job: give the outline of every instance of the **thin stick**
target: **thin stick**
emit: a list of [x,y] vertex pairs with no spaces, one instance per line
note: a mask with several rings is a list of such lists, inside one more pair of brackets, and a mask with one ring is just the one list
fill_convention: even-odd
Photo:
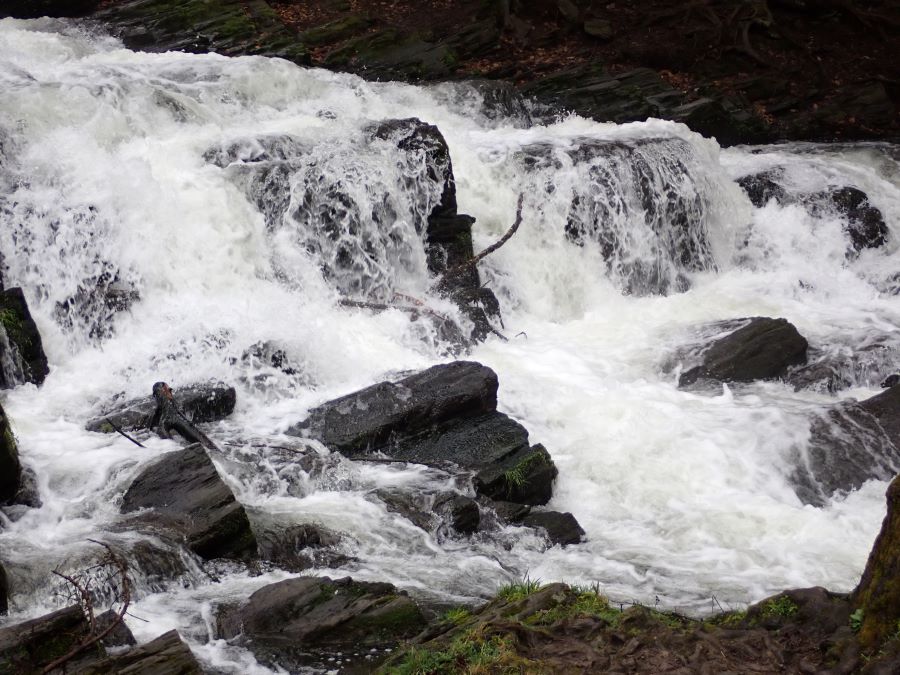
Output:
[[499,240],[476,255],[472,258],[459,265],[444,272],[443,277],[446,278],[456,276],[461,273],[474,266],[483,259],[501,247],[515,234],[522,222],[522,212],[524,197],[524,193],[520,193],[517,204],[516,218],[513,224],[505,234]]
[[108,418],[105,418],[105,421],[111,425],[114,430],[133,443],[142,448],[147,448],[145,446],[125,432],[118,426]]

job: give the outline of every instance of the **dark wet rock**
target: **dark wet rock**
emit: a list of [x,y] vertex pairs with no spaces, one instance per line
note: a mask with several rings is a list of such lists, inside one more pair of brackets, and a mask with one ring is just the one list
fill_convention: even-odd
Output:
[[241,635],[241,643],[254,653],[264,664],[275,665],[294,671],[297,664],[308,663],[311,651],[335,651],[391,647],[421,631],[426,622],[418,606],[405,593],[386,583],[358,582],[348,578],[333,580],[328,577],[299,577],[266,586],[251,595],[247,604],[239,608],[226,608],[219,616],[217,623],[219,637],[231,640]]
[[889,373],[900,358],[900,349],[892,341],[888,335],[883,339],[876,339],[866,344],[832,345],[828,351],[810,346],[807,356],[807,364],[791,369],[785,379],[797,389],[810,389],[822,392],[835,393],[855,385],[870,386],[878,382],[884,383],[885,373]]
[[310,61],[306,50],[290,30],[286,28],[272,8],[263,0],[219,0],[214,3],[198,0],[123,0],[107,4],[92,16],[109,25],[129,49],[155,52],[180,51],[195,53],[214,52],[228,56],[249,55],[276,56],[304,65]]
[[783,172],[778,169],[745,176],[735,180],[745,192],[753,205],[758,208],[763,208],[772,198],[778,203],[784,203],[787,199],[787,192],[778,181],[783,177]]
[[348,557],[333,550],[341,541],[341,535],[316,524],[300,524],[283,528],[267,527],[258,536],[260,559],[272,562],[280,568],[294,572],[300,572],[317,566],[336,567],[348,561]]
[[287,375],[294,375],[300,372],[300,367],[293,363],[285,350],[271,341],[256,342],[243,352],[241,359],[243,363],[251,366],[276,369]]
[[8,611],[8,606],[9,588],[7,576],[5,569],[1,563],[0,566],[0,615],[6,614]]
[[124,621],[119,621],[117,613],[114,610],[110,609],[95,617],[96,631],[102,632],[113,626],[110,631],[102,640],[103,645],[108,648],[117,647],[134,646],[136,643],[136,639]]
[[10,288],[0,292],[0,389],[9,388],[25,382],[41,385],[49,371],[47,360],[43,348],[40,334],[30,312],[21,288]]
[[494,511],[498,519],[504,523],[514,523],[520,521],[532,511],[532,506],[505,501],[499,501],[485,500],[486,505]]
[[181,450],[165,454],[155,463],[143,471],[133,482],[123,497],[122,512],[128,513],[143,509],[154,509],[151,513],[138,518],[144,522],[178,534],[183,537],[188,548],[204,559],[219,558],[247,558],[256,555],[256,541],[243,507],[220,477],[202,445],[195,444]]
[[418,527],[428,532],[435,531],[440,522],[440,518],[431,509],[431,496],[411,493],[400,489],[381,488],[372,492],[385,506],[388,511],[400,515]]
[[859,584],[852,594],[853,605],[863,611],[863,617],[859,637],[864,649],[875,651],[888,638],[895,636],[900,618],[900,475],[892,481],[887,491],[887,512]]
[[885,378],[880,384],[881,388],[890,388],[900,383],[900,373],[894,373]]
[[160,537],[161,542],[146,540],[139,541],[130,546],[126,554],[130,571],[135,579],[139,581],[142,587],[154,592],[161,592],[167,590],[172,582],[190,576],[184,554],[177,540],[167,540]]
[[779,629],[789,626],[804,628],[814,627],[816,632],[828,635],[848,625],[851,609],[847,594],[833,593],[821,587],[787,590],[765,599],[747,608],[746,617],[748,623],[773,630]]
[[30,508],[40,508],[43,503],[40,494],[36,472],[31,467],[23,466],[20,481],[20,485],[12,501],[13,504],[19,505]]
[[89,627],[81,608],[76,605],[31,620],[0,628],[0,673],[12,675],[41,672],[44,667],[67,653],[87,635]]
[[31,19],[45,16],[54,17],[79,17],[91,13],[99,4],[101,0],[5,0],[0,9],[0,19],[7,16],[22,19]]
[[792,473],[791,479],[798,497],[805,503],[823,507],[833,495],[857,490],[867,480],[888,480],[900,472],[900,386],[895,386],[865,401],[842,403],[826,411],[811,423],[811,436],[805,454],[798,454],[794,459],[796,467]]
[[552,546],[558,544],[562,546],[581,543],[585,533],[573,515],[567,512],[563,513],[550,511],[533,511],[518,521],[522,525],[529,527],[542,529],[546,534]]
[[311,437],[349,457],[363,459],[372,453],[382,453],[394,459],[439,467],[452,464],[474,472],[476,489],[499,499],[514,495],[533,503],[544,503],[549,497],[555,472],[551,460],[543,448],[529,445],[527,431],[517,422],[496,410],[497,377],[493,371],[477,363],[459,361],[433,367],[395,382],[383,382],[324,404],[310,411],[309,418],[287,430],[288,435]]
[[[429,215],[426,231],[428,266],[433,275],[440,276],[448,270],[456,268],[474,257],[471,232],[474,218],[457,212],[456,189],[449,149],[443,136],[438,129],[415,118],[382,121],[370,128],[372,138],[392,141],[401,149],[409,153],[422,153],[430,179],[443,185],[440,200]],[[499,305],[491,290],[482,288],[477,266],[472,266],[463,272],[446,278],[438,290],[454,301],[472,322],[474,327],[471,338],[476,341],[484,339],[490,331],[489,317],[499,316]]]
[[[101,271],[81,280],[74,293],[56,304],[54,314],[58,324],[69,331],[77,326],[81,327],[89,337],[101,340],[110,336],[114,331],[113,322],[117,314],[130,309],[141,297],[134,282],[122,279],[120,271],[110,262],[97,259],[96,264]],[[89,210],[89,218],[93,218],[97,210]]]
[[22,471],[16,441],[3,408],[0,405],[0,504],[14,500],[20,488]]
[[448,523],[451,528],[461,534],[471,534],[478,530],[480,522],[480,512],[477,502],[473,499],[463,495],[450,493],[439,496],[435,499],[434,508],[435,512]]
[[77,670],[78,675],[105,675],[109,673],[116,673],[134,675],[202,675],[204,671],[186,643],[181,639],[177,631],[173,630],[147,643],[97,661],[82,669]]
[[870,204],[866,193],[854,187],[846,186],[828,192],[827,197],[837,210],[847,219],[848,223],[846,230],[851,240],[854,250],[858,252],[866,248],[877,248],[883,246],[886,242],[889,231],[880,210]]
[[613,75],[597,64],[586,64],[559,71],[526,84],[522,89],[525,94],[534,97],[548,107],[548,112],[571,111],[596,121],[622,123],[656,117],[685,123],[693,130],[705,136],[713,136],[723,145],[760,141],[766,137],[765,125],[743,102],[721,95],[693,100],[686,94],[672,87],[655,71],[648,68],[638,68]]
[[805,362],[808,343],[788,320],[763,317],[755,317],[747,320],[746,324],[726,336],[716,340],[703,352],[700,365],[691,368],[681,375],[678,385],[686,386],[703,379],[725,382],[745,382],[763,379],[783,378],[791,367]]
[[[177,405],[190,421],[196,424],[212,422],[223,419],[233,412],[236,401],[236,390],[222,383],[204,383],[173,389]],[[156,402],[152,395],[122,403],[108,404],[108,412],[89,421],[85,427],[88,431],[111,433],[115,432],[114,425],[127,430],[146,429],[156,408]]]
[[289,134],[267,134],[224,142],[207,150],[203,155],[204,160],[220,168],[225,168],[233,164],[241,164],[277,161],[283,161],[296,158],[306,152],[306,146],[302,140]]

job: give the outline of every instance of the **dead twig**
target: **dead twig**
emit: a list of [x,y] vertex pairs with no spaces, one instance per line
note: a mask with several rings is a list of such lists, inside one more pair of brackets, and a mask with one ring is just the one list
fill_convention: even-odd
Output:
[[142,448],[146,447],[138,441],[132,437],[124,431],[109,418],[105,418],[105,422],[109,423],[115,431],[136,445]]
[[[41,672],[45,675],[63,666],[83,651],[94,645],[111,633],[113,629],[121,623],[131,601],[131,581],[128,576],[128,562],[104,542],[88,539],[106,550],[106,554],[98,563],[75,575],[66,575],[54,569],[54,574],[62,578],[69,584],[85,614],[89,627],[88,635],[65,654],[45,666]],[[101,630],[97,630],[93,604],[93,592],[90,586],[91,582],[89,572],[104,567],[111,567],[118,577],[117,600],[121,605],[110,624]]]

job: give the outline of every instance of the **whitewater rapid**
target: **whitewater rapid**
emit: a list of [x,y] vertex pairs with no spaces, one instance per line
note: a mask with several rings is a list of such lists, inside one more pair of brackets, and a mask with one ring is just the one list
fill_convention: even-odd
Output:
[[[144,463],[177,444],[152,437],[141,450],[123,438],[86,432],[83,425],[114,395],[143,396],[161,378],[175,387],[216,378],[238,388],[237,409],[209,433],[230,449],[216,464],[252,518],[324,525],[346,535],[341,546],[350,563],[316,573],[393,582],[413,595],[450,604],[476,602],[518,576],[599,585],[609,596],[697,613],[745,605],[784,588],[818,585],[844,592],[855,586],[884,513],[885,482],[873,481],[821,508],[801,504],[788,482],[791,456],[809,441],[809,415],[841,399],[877,394],[880,362],[857,369],[851,386],[831,395],[774,382],[729,386],[708,393],[678,390],[674,356],[703,323],[745,316],[785,317],[823,353],[845,354],[876,344],[889,362],[900,348],[900,300],[890,283],[900,264],[900,166],[896,147],[873,144],[832,147],[799,144],[724,150],[681,125],[657,120],[615,126],[572,117],[529,127],[522,118],[486,115],[478,90],[450,84],[426,88],[364,80],[259,57],[133,53],[108,37],[67,22],[0,20],[0,237],[5,285],[22,286],[43,338],[52,371],[43,386],[23,385],[2,394],[25,464],[36,471],[44,505],[0,527],[0,559],[20,585],[13,592],[10,622],[56,607],[49,571],[86,555],[87,538],[136,536],[115,531],[119,497]],[[482,279],[499,295],[507,343],[493,336],[465,356],[493,368],[500,378],[499,405],[549,450],[560,471],[549,508],[573,512],[588,535],[584,545],[548,549],[536,534],[509,527],[498,537],[436,540],[365,495],[373,487],[446,485],[447,475],[420,467],[357,464],[335,458],[330,473],[313,479],[254,449],[259,442],[274,443],[313,406],[403,371],[452,359],[431,329],[398,310],[379,313],[340,307],[341,295],[408,293],[456,316],[449,302],[433,297],[422,247],[423,219],[441,196],[397,148],[362,143],[364,128],[375,120],[415,117],[439,127],[450,148],[460,212],[474,215],[476,251],[495,241],[511,225],[519,192],[526,192],[523,225],[510,241],[481,264]],[[674,156],[691,179],[676,189],[708,237],[703,265],[676,269],[649,242],[651,229],[626,193],[607,215],[624,244],[620,267],[606,265],[597,246],[573,244],[564,231],[572,193],[601,195],[610,183],[570,157],[585,140],[643,147],[660,172]],[[274,134],[298,139],[298,167],[285,193],[299,201],[301,187],[328,208],[336,184],[357,213],[368,243],[355,252],[364,268],[322,274],[342,253],[295,218],[272,227],[236,168],[207,162],[208,151]],[[185,576],[169,585],[140,588],[128,626],[143,640],[177,627],[203,661],[234,672],[269,672],[244,652],[211,639],[214,607],[288,575],[278,570],[255,577],[235,566],[213,584],[190,559]],[[733,179],[778,166],[797,193],[855,184],[881,210],[890,231],[887,245],[849,259],[838,213],[812,213],[799,204],[754,208]],[[103,308],[61,312],[58,306],[106,272],[141,298],[112,319],[112,334],[95,330]],[[662,294],[629,292],[628,270],[649,259],[671,285],[686,278],[691,288]],[[291,375],[241,359],[248,347],[266,341],[277,343],[296,367]],[[522,149],[537,147],[553,160],[543,168],[527,168]],[[389,221],[390,233],[372,227],[368,214],[379,208]]]

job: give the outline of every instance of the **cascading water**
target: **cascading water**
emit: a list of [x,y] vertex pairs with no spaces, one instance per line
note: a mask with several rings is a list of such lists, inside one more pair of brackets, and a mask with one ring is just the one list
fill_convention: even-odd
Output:
[[[714,597],[723,605],[741,605],[786,587],[821,585],[840,592],[855,585],[883,514],[885,482],[873,481],[816,509],[799,502],[789,479],[810,438],[811,419],[840,398],[870,396],[900,350],[900,302],[896,296],[900,202],[896,148],[874,144],[832,148],[798,145],[724,151],[678,124],[656,121],[615,126],[572,117],[544,126],[485,110],[481,90],[458,85],[421,88],[303,69],[276,59],[129,53],[114,40],[64,22],[0,20],[0,240],[6,285],[24,288],[48,352],[52,372],[41,389],[26,384],[4,394],[25,463],[36,471],[44,507],[20,511],[0,528],[0,557],[15,579],[11,621],[55,607],[50,570],[84,560],[91,536],[126,542],[141,536],[120,532],[117,501],[141,466],[176,444],[151,437],[140,450],[125,439],[86,432],[83,424],[114,395],[143,396],[157,379],[179,386],[216,378],[239,388],[233,417],[209,431],[228,451],[214,459],[254,522],[318,523],[343,534],[340,563],[327,560],[321,573],[392,582],[414,594],[448,603],[474,602],[516,576],[599,584],[611,596],[703,612]],[[519,527],[465,539],[431,537],[365,495],[374,488],[448,486],[453,478],[423,467],[360,464],[325,455],[317,472],[299,467],[287,450],[283,432],[316,404],[404,371],[444,361],[446,349],[433,329],[399,311],[372,312],[341,307],[340,297],[385,301],[399,293],[419,298],[462,322],[457,309],[433,294],[423,247],[424,220],[440,199],[444,166],[426,153],[405,151],[376,129],[382,120],[414,117],[438,126],[450,148],[460,211],[476,216],[476,250],[494,242],[513,220],[518,193],[525,193],[522,226],[511,240],[481,264],[483,279],[499,295],[508,343],[492,337],[469,354],[499,373],[501,407],[549,449],[560,471],[551,508],[573,512],[587,532],[587,543],[562,549]],[[836,362],[844,383],[835,394],[768,382],[697,392],[679,391],[673,354],[696,341],[700,325],[757,315],[789,318],[810,341],[818,357]],[[137,570],[135,614],[149,622],[128,621],[140,640],[176,627],[204,661],[233,672],[267,672],[248,653],[211,638],[213,607],[289,575],[278,570],[254,577],[236,565],[212,584],[191,556],[160,542],[163,568]],[[849,255],[845,217],[825,203],[813,209],[807,196],[848,184],[864,190],[889,227],[886,246]],[[798,199],[754,208],[733,179],[777,168],[778,185]],[[259,350],[276,351],[291,368],[274,368]]]

